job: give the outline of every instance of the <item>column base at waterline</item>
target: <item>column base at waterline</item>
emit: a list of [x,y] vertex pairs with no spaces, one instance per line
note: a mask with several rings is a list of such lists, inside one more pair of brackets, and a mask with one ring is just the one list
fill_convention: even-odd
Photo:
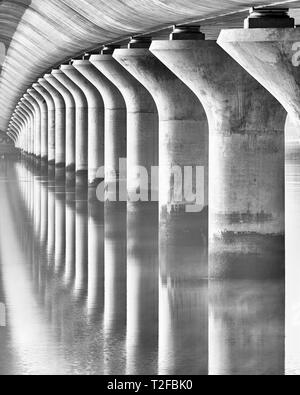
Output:
[[78,170],[80,171],[76,171],[75,178],[75,179],[76,199],[83,200],[87,200],[88,198],[88,171],[86,170]]
[[228,231],[217,237],[211,237],[210,242],[209,260],[210,278],[223,279],[258,279],[262,280],[273,279],[284,279],[285,275],[285,236],[282,234],[260,234],[255,232],[243,233],[237,233]]
[[89,203],[94,204],[95,202],[97,206],[97,203],[101,203],[101,199],[99,199],[98,194],[98,187],[100,184],[105,182],[106,181],[102,178],[97,178],[92,181],[93,182],[89,181],[88,186],[88,197]]
[[49,179],[54,180],[55,180],[55,161],[53,160],[49,161],[48,162],[48,175]]
[[43,176],[47,176],[48,174],[48,158],[49,157],[45,156],[41,158],[41,175]]
[[65,172],[66,182],[66,187],[70,188],[72,189],[73,187],[75,191],[76,178],[75,163],[74,165],[70,165],[66,166]]
[[66,170],[65,163],[57,163],[55,167],[55,179],[57,183],[65,184],[66,182]]
[[161,209],[159,230],[160,250],[160,259],[162,271],[170,272],[170,269],[176,278],[181,279],[207,280],[209,275],[208,264],[208,207],[205,207],[201,212],[187,213],[184,209],[169,213]]

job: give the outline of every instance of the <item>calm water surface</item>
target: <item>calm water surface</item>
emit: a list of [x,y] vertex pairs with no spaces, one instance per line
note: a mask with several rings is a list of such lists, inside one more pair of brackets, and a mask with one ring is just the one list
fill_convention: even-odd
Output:
[[298,240],[300,233],[300,150],[287,158],[287,280],[286,311],[285,306],[285,283],[277,281],[205,281],[201,269],[208,260],[207,244],[198,232],[197,225],[174,221],[167,233],[166,242],[159,246],[159,234],[164,237],[158,223],[158,207],[154,204],[127,205],[120,203],[101,204],[95,200],[93,194],[67,187],[60,180],[55,181],[33,166],[25,163],[1,160],[0,165],[0,301],[6,310],[6,326],[0,327],[0,374],[258,374],[300,374],[300,291],[299,284],[300,274]]

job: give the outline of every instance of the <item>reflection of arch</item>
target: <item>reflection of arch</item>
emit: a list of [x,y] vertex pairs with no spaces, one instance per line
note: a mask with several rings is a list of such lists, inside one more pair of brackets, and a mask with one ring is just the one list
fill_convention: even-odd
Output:
[[0,327],[5,327],[6,325],[6,306],[2,303],[0,303]]

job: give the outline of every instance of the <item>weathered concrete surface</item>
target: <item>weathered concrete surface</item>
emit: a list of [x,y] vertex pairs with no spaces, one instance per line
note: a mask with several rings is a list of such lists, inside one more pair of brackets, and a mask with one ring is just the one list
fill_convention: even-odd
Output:
[[[147,49],[119,49],[114,52],[114,58],[132,74],[150,92],[157,106],[159,117],[159,172],[160,210],[162,218],[166,215],[185,210],[190,204],[183,195],[179,201],[177,197],[173,169],[175,165],[182,169],[186,166],[201,166],[205,168],[207,182],[208,160],[208,130],[207,119],[203,107],[195,95],[164,65]],[[207,209],[207,187],[204,205]]]
[[55,166],[61,168],[65,166],[65,152],[66,140],[65,136],[66,130],[66,118],[65,103],[63,97],[56,88],[55,88],[44,78],[39,78],[38,82],[51,96],[53,100],[55,108]]
[[104,165],[104,134],[105,136],[104,104],[103,99],[98,88],[99,84],[95,85],[95,81],[91,81],[91,76],[95,76],[95,70],[97,74],[97,71],[89,61],[83,60],[77,60],[72,63],[76,72],[73,73],[74,82],[81,88],[85,95],[88,103],[88,178],[90,186],[96,183],[98,168]]
[[[111,170],[117,171],[119,168],[119,158],[126,158],[126,108],[124,100],[121,94],[115,86],[88,60],[83,60],[73,65],[98,91],[103,101],[104,109],[104,114],[98,114],[103,115],[103,119],[99,119],[98,132],[93,136],[89,136],[89,182],[93,184],[98,184],[100,180],[97,171],[101,166],[105,165],[105,177],[107,183],[116,181]],[[104,128],[103,134],[101,127]]]
[[33,152],[36,158],[40,158],[41,144],[41,114],[39,106],[37,102],[33,98],[30,94],[29,90],[27,90],[28,93],[24,96],[28,102],[29,102],[33,109],[34,125],[34,134],[33,136],[34,150]]
[[[52,165],[56,164],[55,163],[55,104],[53,99],[49,92],[40,84],[34,84],[33,87],[44,99],[46,101],[48,110],[48,163]],[[44,139],[44,143],[45,145],[45,141]]]
[[[213,41],[157,41],[151,46],[151,51],[194,91],[203,104],[209,120],[210,154],[210,179],[209,222],[211,245],[210,275],[214,277],[225,276],[235,277],[268,275],[282,276],[284,272],[284,232],[285,228],[284,193],[285,188],[284,171],[284,133],[286,113],[280,103]],[[265,259],[265,253],[269,253],[269,259]]]
[[40,108],[41,118],[41,131],[40,135],[41,155],[41,159],[45,161],[49,160],[48,159],[48,109],[47,104],[45,100],[42,95],[39,94],[34,88],[35,84],[33,84],[33,89],[32,89],[28,91],[31,96],[35,99],[38,104]]
[[76,107],[76,114],[75,147],[76,150],[75,155],[75,168],[78,178],[79,183],[81,183],[80,178],[82,178],[82,182],[86,182],[84,181],[87,180],[88,170],[88,104],[87,99],[82,90],[73,80],[73,74],[79,75],[79,72],[71,65],[62,65],[61,68],[62,74],[55,74],[55,78],[57,78],[71,93],[74,99]]
[[21,100],[21,106],[24,111],[27,112],[30,121],[29,136],[29,140],[30,148],[29,153],[30,155],[34,155],[34,137],[36,128],[36,124],[34,114],[34,109],[33,107],[27,99],[28,94],[25,94],[23,98]]
[[276,98],[285,108],[289,113],[295,123],[300,124],[300,56],[299,52],[300,46],[300,28],[292,29],[257,29],[249,30],[245,29],[223,30],[217,43],[226,51]]
[[75,171],[75,132],[76,126],[75,122],[76,118],[76,112],[75,101],[71,93],[56,77],[59,74],[63,73],[59,70],[53,70],[51,74],[47,74],[43,77],[56,89],[58,90],[63,97],[65,102],[65,112],[66,110],[65,119],[66,123],[65,124],[65,161],[66,168]]
[[[111,54],[92,55],[90,60],[100,72],[110,80],[114,87],[114,90],[121,96],[127,111],[127,126],[125,117],[123,126],[118,125],[119,130],[115,136],[115,146],[121,145],[119,149],[119,153],[114,160],[114,163],[123,157],[127,157],[127,189],[130,194],[137,191],[140,187],[140,180],[137,171],[138,166],[143,166],[151,175],[151,166],[158,166],[158,115],[155,103],[149,92],[145,89],[143,85],[127,71],[115,60]],[[106,149],[110,152],[113,148],[106,145]],[[127,139],[127,148],[126,145],[126,137]]]

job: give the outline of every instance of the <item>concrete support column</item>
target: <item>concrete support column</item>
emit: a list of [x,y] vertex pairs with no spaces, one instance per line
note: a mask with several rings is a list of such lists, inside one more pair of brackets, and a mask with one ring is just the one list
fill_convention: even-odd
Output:
[[20,130],[21,135],[23,150],[27,155],[28,151],[28,130],[27,121],[20,112],[19,108],[17,108],[16,112],[14,115],[14,122],[18,122],[20,126],[21,130],[21,132]]
[[286,114],[283,108],[268,92],[213,41],[180,39],[174,31],[173,41],[161,41],[153,43],[151,51],[194,91],[204,106],[208,117],[210,130],[210,226],[211,252],[210,273],[212,277],[278,277],[284,276],[284,131]]
[[15,140],[19,140],[20,141],[22,133],[23,127],[23,123],[22,123],[18,120],[13,117],[12,118],[9,124],[8,128],[8,132],[13,135]]
[[25,150],[26,154],[29,154],[29,137],[30,139],[29,132],[30,127],[29,123],[29,120],[27,114],[25,116],[22,109],[20,105],[18,103],[17,109],[18,113],[18,117],[22,120],[24,126],[25,142]]
[[55,164],[56,168],[65,168],[65,148],[66,144],[65,139],[66,121],[65,102],[62,96],[57,89],[52,86],[45,78],[42,78],[37,81],[44,89],[48,91],[52,98],[54,102],[55,108]]
[[89,182],[97,185],[100,180],[97,180],[97,171],[100,167],[105,165],[106,173],[106,182],[115,181],[110,170],[119,170],[119,158],[126,158],[126,108],[124,100],[121,94],[115,86],[102,74],[97,70],[89,60],[82,60],[73,63],[74,67],[95,87],[102,98],[105,109],[105,115],[100,108],[97,112],[99,119],[98,132],[94,135],[89,135]]
[[38,103],[33,97],[30,92],[34,91],[31,89],[27,89],[28,96],[26,96],[26,97],[34,109],[35,124],[34,145],[34,153],[36,157],[36,158],[40,159],[41,155],[41,112],[40,107]]
[[[185,212],[189,203],[182,194],[176,193],[177,186],[174,180],[174,166],[178,167],[183,172],[185,166],[203,166],[207,173],[207,136],[208,132],[206,116],[203,107],[195,95],[149,51],[150,41],[138,43],[132,42],[129,49],[117,49],[112,56],[123,66],[150,92],[156,103],[158,109],[160,126],[159,132],[160,166],[160,203],[161,219],[165,218],[176,211]],[[203,216],[207,218],[207,197],[205,198]]]
[[28,123],[29,127],[28,131],[29,139],[29,155],[33,155],[34,153],[34,138],[35,126],[33,108],[27,100],[26,100],[24,96],[21,100],[21,110],[25,116],[25,113],[28,118]]
[[294,20],[287,16],[288,9],[282,10],[282,17],[276,19],[284,23],[284,28],[277,28],[276,21],[267,19],[279,10],[275,8],[264,12],[265,16],[259,18],[259,24],[257,28],[253,28],[253,22],[256,18],[252,15],[259,10],[255,10],[245,22],[245,27],[250,27],[243,29],[223,30],[218,40],[218,44],[250,74],[271,93],[282,104],[289,114],[294,122],[299,125],[300,119],[300,27],[294,28]]
[[53,70],[51,74],[47,74],[44,78],[61,94],[65,101],[66,121],[65,140],[66,138],[66,157],[65,155],[66,172],[75,172],[75,141],[76,119],[76,110],[75,101],[71,93],[57,78],[57,76],[63,74],[61,70]]
[[55,164],[55,104],[53,99],[49,92],[40,84],[34,84],[34,88],[45,100],[47,104],[48,110],[48,162],[50,166],[54,166]]
[[55,78],[65,86],[71,93],[74,99],[76,106],[76,120],[75,141],[75,145],[76,153],[75,151],[76,167],[75,166],[76,173],[76,182],[80,184],[84,184],[87,179],[88,161],[88,151],[87,147],[88,139],[88,105],[87,100],[83,92],[73,81],[69,76],[75,70],[73,66],[69,65],[62,65],[61,68],[62,74],[55,74]]
[[61,69],[82,91],[86,98],[88,106],[88,129],[85,143],[87,143],[87,157],[88,179],[89,183],[94,184],[96,177],[96,173],[99,167],[104,165],[104,104],[99,92],[94,85],[77,70],[77,67],[85,70],[87,69],[85,61],[75,60],[72,66],[70,65],[66,68]]
[[36,84],[33,84],[33,89],[29,91],[29,94],[35,99],[38,104],[40,108],[41,118],[41,137],[40,135],[41,140],[40,145],[41,143],[41,158],[42,160],[47,162],[48,160],[48,109],[47,104],[43,96],[36,91],[35,88]]
[[127,111],[127,154],[126,151],[126,134],[122,134],[120,128],[125,128],[125,124],[120,122],[118,126],[119,130],[115,130],[116,136],[114,139],[116,141],[108,140],[113,138],[114,134],[110,133],[111,137],[107,136],[105,141],[111,141],[111,147],[107,143],[105,149],[106,153],[105,158],[114,153],[112,147],[119,143],[119,157],[127,157],[127,189],[129,194],[135,193],[140,187],[140,181],[138,171],[139,165],[147,169],[149,176],[151,173],[151,166],[158,166],[158,115],[155,103],[152,97],[145,87],[119,64],[113,57],[114,47],[105,47],[100,55],[92,55],[90,61],[114,86],[114,90],[110,89],[114,93],[114,97],[119,98],[120,92],[125,100]]

